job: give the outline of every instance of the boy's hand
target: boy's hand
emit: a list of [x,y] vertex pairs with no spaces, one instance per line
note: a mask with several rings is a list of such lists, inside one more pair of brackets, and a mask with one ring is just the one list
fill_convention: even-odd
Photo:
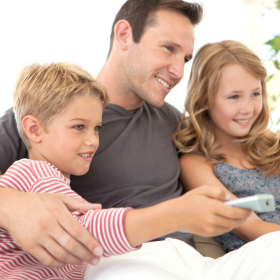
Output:
[[213,187],[203,186],[190,191],[175,200],[178,200],[175,206],[178,212],[183,213],[177,217],[181,220],[181,225],[186,230],[192,233],[206,237],[219,235],[225,232],[228,232],[244,223],[253,211],[233,207],[222,203],[230,198],[230,197],[222,187]]
[[84,261],[94,264],[98,264],[100,256],[104,253],[102,247],[82,225],[73,218],[69,210],[80,210],[85,211],[102,208],[100,204],[92,204],[80,199],[61,194],[35,193],[23,193],[13,189],[0,187],[1,204],[0,207],[0,226],[4,228],[8,231],[15,242],[24,250],[32,255],[45,265],[55,267],[61,267],[69,263],[74,264],[78,264]]
[[207,237],[214,236],[230,231],[234,228],[239,226],[246,221],[251,211],[233,207],[222,203],[229,198],[225,190],[220,187],[204,186],[190,191],[180,197],[172,199],[150,207],[128,211],[125,218],[125,229],[127,238],[131,246],[135,247],[145,242],[176,231],[181,230]]

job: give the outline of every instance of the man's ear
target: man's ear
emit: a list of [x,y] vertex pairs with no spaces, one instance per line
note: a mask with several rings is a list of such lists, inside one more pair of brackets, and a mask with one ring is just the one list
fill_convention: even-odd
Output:
[[28,138],[32,141],[36,143],[40,143],[42,140],[42,133],[43,129],[42,126],[37,118],[31,115],[26,115],[22,121],[22,125],[25,132]]
[[120,49],[125,51],[125,49],[126,51],[131,40],[133,41],[132,29],[130,23],[126,20],[120,20],[115,24],[114,31],[114,38],[115,42]]

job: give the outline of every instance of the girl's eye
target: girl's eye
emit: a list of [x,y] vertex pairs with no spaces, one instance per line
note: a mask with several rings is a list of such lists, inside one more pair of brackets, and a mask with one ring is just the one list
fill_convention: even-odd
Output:
[[259,96],[261,94],[259,92],[255,92],[254,94],[253,92],[253,96]]
[[102,126],[97,126],[93,129],[98,132],[104,127]]
[[230,96],[229,99],[237,99],[238,97],[238,95],[232,95],[234,96]]
[[83,130],[84,126],[82,125],[77,125],[73,127],[75,129],[80,131]]

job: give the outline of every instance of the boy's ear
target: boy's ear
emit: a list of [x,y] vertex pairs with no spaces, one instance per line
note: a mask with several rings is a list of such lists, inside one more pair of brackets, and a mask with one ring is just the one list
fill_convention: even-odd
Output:
[[36,143],[40,143],[42,140],[42,132],[43,130],[41,125],[38,119],[35,117],[31,115],[26,115],[22,121],[22,125],[25,132],[28,138],[32,141]]
[[133,41],[132,29],[130,23],[126,20],[120,20],[115,24],[114,31],[114,38],[115,42],[120,49],[124,51],[127,50],[129,44],[131,40]]

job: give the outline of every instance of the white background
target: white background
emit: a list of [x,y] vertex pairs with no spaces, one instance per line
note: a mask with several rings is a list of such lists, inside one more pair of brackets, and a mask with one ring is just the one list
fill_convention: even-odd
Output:
[[[126,0],[20,0],[0,0],[0,116],[13,104],[12,93],[17,73],[24,65],[36,62],[57,62],[64,61],[77,63],[96,77],[106,59],[109,47],[109,40],[112,23],[117,12]],[[199,47],[206,43],[228,39],[234,39],[245,43],[262,57],[262,32],[260,23],[262,16],[260,11],[252,9],[252,3],[260,0],[202,0],[206,12],[203,22],[196,29],[195,53]],[[185,77],[170,93],[166,100],[182,111],[186,93],[187,83],[191,62],[185,66]],[[247,28],[252,28],[249,34]]]

